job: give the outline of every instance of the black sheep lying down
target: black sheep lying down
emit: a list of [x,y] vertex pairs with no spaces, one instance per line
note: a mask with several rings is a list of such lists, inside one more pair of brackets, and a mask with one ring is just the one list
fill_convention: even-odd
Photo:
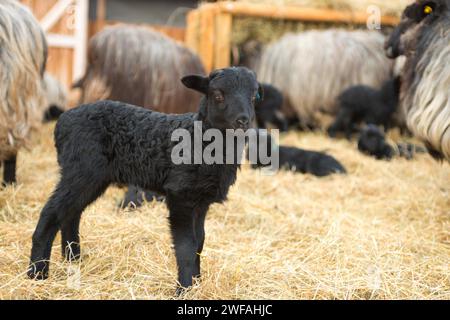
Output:
[[[267,140],[264,140],[259,137],[266,134],[259,131],[258,138],[258,146],[262,143],[267,143],[267,149],[272,151],[277,147],[279,155],[279,165],[280,169],[284,169],[301,173],[308,173],[320,177],[326,176],[337,173],[344,174],[346,173],[346,169],[334,158],[324,153],[299,149],[299,148],[277,145],[270,134],[267,135]],[[253,168],[260,168],[265,166],[258,157],[257,163],[252,165]]]
[[358,130],[358,126],[362,122],[369,124],[383,125],[386,131],[388,129],[393,114],[397,109],[399,101],[400,81],[400,77],[396,77],[385,82],[380,90],[377,90],[367,86],[361,85],[351,87],[342,92],[338,98],[338,104],[339,106],[338,113],[334,122],[328,129],[328,136],[335,137],[339,131],[344,133],[349,140],[354,130]]
[[[262,97],[262,91],[253,72],[245,68],[228,68],[212,72],[209,77],[187,76],[182,79],[184,85],[203,94],[198,113],[176,115],[159,113],[119,102],[105,101],[84,105],[63,113],[56,124],[55,141],[61,173],[60,181],[42,211],[33,237],[30,264],[27,276],[37,279],[47,279],[52,243],[57,232],[61,229],[63,254],[67,260],[78,259],[80,255],[79,222],[84,209],[102,195],[110,184],[133,185],[165,195],[178,269],[179,294],[183,288],[191,286],[193,277],[200,277],[200,255],[204,241],[204,221],[210,204],[225,202],[230,187],[235,181],[239,164],[205,164],[175,164],[171,154],[178,141],[171,141],[174,129],[183,129],[190,133],[191,147],[194,137],[194,121],[201,121],[203,131],[214,127],[224,134],[226,129],[246,129],[254,119],[254,105],[258,95]],[[240,156],[235,148],[236,158]]]
[[319,177],[326,176],[337,173],[346,174],[346,169],[334,158],[326,154],[319,152],[303,150],[298,148],[293,147],[279,146],[279,154],[280,168],[286,168],[298,172],[305,173],[309,173]]
[[374,157],[379,160],[383,159],[388,160],[392,159],[394,156],[398,156],[403,157],[409,160],[413,158],[416,153],[425,153],[427,149],[408,143],[403,143],[397,144],[395,148],[385,141],[385,135],[377,126],[373,125],[367,125],[361,132],[360,136],[358,140],[358,150],[364,153]]

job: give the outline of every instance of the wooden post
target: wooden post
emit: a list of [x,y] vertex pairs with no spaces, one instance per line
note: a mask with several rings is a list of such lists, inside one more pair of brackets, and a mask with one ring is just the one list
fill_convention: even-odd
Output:
[[216,15],[215,28],[216,32],[215,35],[215,47],[214,68],[216,69],[228,67],[230,66],[231,41],[232,25],[232,15],[228,13],[220,13]]
[[76,80],[82,77],[85,71],[86,67],[87,53],[88,31],[88,11],[89,9],[88,0],[76,0],[75,25],[75,42],[74,55],[73,76],[73,80]]
[[214,65],[214,56],[215,34],[215,15],[217,11],[216,6],[207,4],[202,7],[200,11],[200,26],[199,35],[200,35],[198,52],[203,61],[204,66],[207,72],[209,72],[213,69]]
[[105,27],[106,21],[106,0],[97,0],[96,17],[96,28],[95,32],[99,32],[100,31]]
[[185,40],[185,45],[189,48],[195,52],[198,52],[199,48],[199,40],[200,20],[199,22],[200,17],[199,10],[191,10],[187,15],[187,22]]
[[[362,12],[349,12],[326,9],[290,6],[280,6],[269,4],[258,4],[239,2],[231,2],[221,2],[217,3],[220,11],[234,15],[278,19],[295,20],[300,21],[346,23],[361,24],[366,24],[369,14]],[[399,21],[398,17],[392,16],[381,16],[381,24],[392,25],[396,25]]]

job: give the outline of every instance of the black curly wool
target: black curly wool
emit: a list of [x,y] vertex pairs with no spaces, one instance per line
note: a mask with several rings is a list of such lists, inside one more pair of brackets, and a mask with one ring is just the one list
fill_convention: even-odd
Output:
[[169,212],[169,220],[174,243],[181,288],[192,285],[192,277],[200,276],[200,255],[204,240],[204,220],[210,204],[225,201],[229,189],[236,179],[238,164],[174,164],[171,157],[172,149],[179,142],[170,140],[175,129],[186,129],[194,138],[194,121],[202,121],[203,131],[209,128],[216,128],[223,132],[227,129],[247,128],[254,118],[255,96],[262,95],[254,73],[245,68],[229,68],[213,72],[209,77],[191,76],[183,78],[183,83],[188,87],[201,92],[207,96],[202,99],[199,112],[180,115],[171,115],[155,112],[119,102],[103,101],[78,107],[62,114],[55,129],[55,141],[61,173],[61,178],[55,190],[42,211],[33,239],[30,268],[28,274],[31,278],[43,279],[47,277],[51,246],[57,231],[61,229],[63,253],[68,260],[79,258],[80,252],[78,231],[81,214],[86,207],[104,193],[110,184],[130,184],[165,195]]

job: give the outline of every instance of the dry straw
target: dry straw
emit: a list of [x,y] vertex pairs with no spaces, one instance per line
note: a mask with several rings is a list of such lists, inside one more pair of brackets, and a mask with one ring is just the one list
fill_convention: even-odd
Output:
[[[329,140],[320,134],[292,132],[282,137],[282,143],[318,150],[326,150],[347,166],[349,174],[322,179],[285,172],[269,177],[244,167],[239,174],[237,184],[232,188],[228,203],[213,206],[206,222],[207,236],[203,259],[203,280],[185,297],[197,299],[251,299],[255,298],[282,299],[450,299],[450,186],[450,165],[433,161],[428,155],[420,155],[413,161],[397,159],[390,162],[378,161],[358,153],[353,142]],[[43,282],[29,281],[25,274],[28,262],[32,234],[40,211],[57,181],[58,171],[52,137],[53,125],[46,125],[31,151],[22,153],[19,159],[18,186],[0,190],[0,299],[173,299],[176,270],[167,223],[167,209],[161,203],[150,203],[135,212],[118,211],[117,205],[123,194],[122,190],[113,187],[84,213],[81,225],[82,263],[70,265],[61,261],[59,241],[55,241],[50,279]]]

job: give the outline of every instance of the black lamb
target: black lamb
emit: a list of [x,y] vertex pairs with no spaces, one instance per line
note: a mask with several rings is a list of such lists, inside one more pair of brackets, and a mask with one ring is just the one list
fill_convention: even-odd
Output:
[[400,82],[400,77],[396,77],[385,82],[380,90],[375,89],[364,85],[353,86],[342,92],[338,98],[338,104],[339,108],[338,113],[334,122],[328,129],[328,136],[335,137],[339,131],[344,133],[349,140],[352,134],[358,127],[361,122],[368,124],[383,125],[386,131],[388,129],[393,114],[396,110],[399,102]]
[[179,292],[192,285],[193,277],[200,277],[200,255],[204,241],[204,221],[210,204],[225,202],[230,187],[235,181],[239,164],[205,164],[174,164],[170,153],[178,141],[170,141],[174,129],[184,129],[188,131],[193,142],[194,121],[201,121],[203,131],[214,127],[224,134],[226,129],[247,129],[254,118],[254,105],[258,96],[262,97],[263,93],[254,73],[248,69],[241,67],[216,70],[207,77],[195,75],[183,77],[182,81],[185,86],[203,93],[198,112],[178,115],[160,113],[119,102],[105,101],[84,105],[63,113],[56,124],[55,141],[61,173],[60,181],[42,211],[33,237],[30,264],[27,276],[37,279],[48,278],[49,262],[52,243],[59,229],[62,234],[62,250],[66,259],[71,260],[80,258],[79,222],[83,210],[105,192],[108,186],[114,183],[126,185],[130,184],[165,195],[169,213],[169,220],[178,268]]
[[[346,170],[344,166],[331,156],[321,152],[311,151],[300,149],[300,148],[277,145],[270,134],[267,135],[267,140],[261,139],[262,134],[258,134],[258,147],[261,147],[261,143],[267,143],[267,150],[269,150],[269,156],[271,156],[275,148],[277,148],[279,153],[279,165],[280,169],[294,171],[300,173],[309,173],[318,177],[322,177],[334,174],[345,174]],[[258,168],[265,167],[260,158],[258,152],[258,158],[255,164],[252,164],[252,168]]]

